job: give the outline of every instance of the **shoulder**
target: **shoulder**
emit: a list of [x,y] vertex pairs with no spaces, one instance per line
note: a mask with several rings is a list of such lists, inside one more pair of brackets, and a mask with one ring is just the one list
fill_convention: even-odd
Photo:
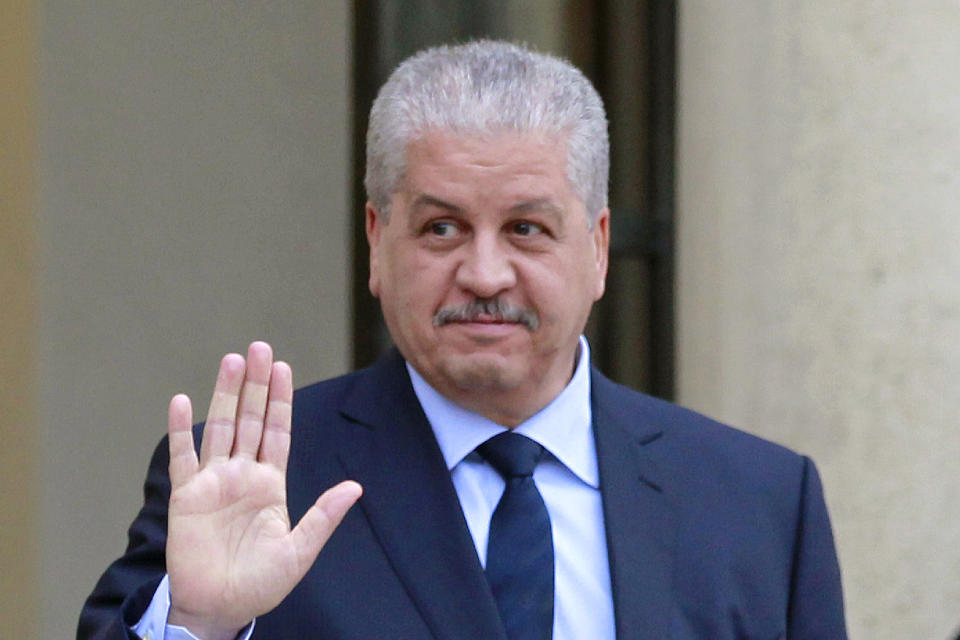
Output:
[[411,388],[403,359],[394,348],[372,365],[340,376],[314,383],[298,389],[294,393],[293,403],[294,423],[322,413],[345,410],[352,414],[361,408],[369,408],[370,405],[396,402],[398,396],[404,398],[407,390]]
[[766,485],[784,481],[792,485],[806,475],[809,459],[788,448],[673,403],[641,393],[614,383],[595,371],[592,380],[594,409],[604,421],[650,442],[644,449],[652,456],[668,462],[681,475],[689,477],[711,476],[719,482],[751,483],[756,482]]
[[295,390],[293,400],[294,414],[312,414],[319,410],[325,411],[338,406],[345,397],[349,396],[358,385],[362,385],[368,370],[364,369],[313,383]]

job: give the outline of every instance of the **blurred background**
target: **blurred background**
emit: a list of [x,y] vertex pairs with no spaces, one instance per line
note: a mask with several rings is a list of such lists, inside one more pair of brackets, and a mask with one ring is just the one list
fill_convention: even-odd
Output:
[[71,638],[81,604],[110,560],[122,552],[151,451],[164,432],[167,400],[178,391],[190,393],[202,417],[220,356],[266,338],[302,384],[369,363],[387,344],[375,302],[366,291],[366,246],[362,236],[362,153],[367,109],[378,86],[397,62],[423,46],[486,36],[522,41],[573,60],[594,81],[609,107],[612,144],[613,259],[607,296],[597,307],[588,328],[598,366],[624,384],[673,400],[812,456],[821,470],[839,548],[852,638],[951,638],[960,623],[960,437],[955,426],[960,410],[960,83],[960,5],[954,0],[728,0],[544,0],[196,1],[187,3],[53,0],[0,0],[0,621],[0,636],[15,638]]

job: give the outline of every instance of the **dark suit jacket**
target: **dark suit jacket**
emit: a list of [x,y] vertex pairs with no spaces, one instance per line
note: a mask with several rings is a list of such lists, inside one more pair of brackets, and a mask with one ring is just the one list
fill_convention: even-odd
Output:
[[[839,572],[828,518],[817,473],[810,459],[680,408],[621,387],[592,371],[592,402],[618,639],[682,639],[834,640],[846,638]],[[302,581],[278,608],[257,620],[254,638],[505,640],[497,613],[445,463],[396,352],[373,367],[299,390],[295,397],[292,447],[288,473],[288,501],[292,519],[296,522],[322,491],[345,478],[358,480],[366,490]],[[130,529],[128,551],[105,572],[83,609],[77,638],[133,638],[126,629],[140,618],[163,574],[168,496],[167,445],[163,440],[152,458],[145,486],[145,505]]]

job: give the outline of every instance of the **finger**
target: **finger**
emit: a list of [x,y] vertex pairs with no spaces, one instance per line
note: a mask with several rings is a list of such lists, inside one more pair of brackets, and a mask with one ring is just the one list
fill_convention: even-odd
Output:
[[221,362],[205,425],[201,448],[200,463],[205,466],[212,458],[228,456],[233,446],[238,400],[246,366],[243,357],[236,353],[225,355]]
[[350,508],[355,504],[362,494],[362,488],[357,482],[347,480],[324,492],[306,513],[295,528],[290,533],[292,541],[297,551],[301,574],[306,572],[315,560],[318,554]]
[[187,481],[197,471],[198,463],[192,435],[192,407],[188,396],[179,393],[171,399],[168,410],[169,460],[169,473],[172,489],[177,488]]
[[259,449],[264,425],[273,356],[271,345],[264,342],[252,342],[248,349],[245,378],[241,391],[237,413],[236,433],[233,449],[233,454],[254,459]]
[[272,367],[267,410],[259,456],[261,462],[272,465],[285,473],[286,470],[291,438],[292,397],[293,393],[292,372],[289,365],[284,362],[275,362]]

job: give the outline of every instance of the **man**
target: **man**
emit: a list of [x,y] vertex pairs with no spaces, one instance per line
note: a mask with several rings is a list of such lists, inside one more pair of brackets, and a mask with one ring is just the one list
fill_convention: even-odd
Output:
[[80,638],[183,637],[504,639],[661,638],[845,638],[839,571],[819,480],[810,460],[685,410],[617,386],[589,367],[589,347],[581,335],[592,304],[603,294],[609,240],[607,124],[600,99],[588,81],[567,63],[508,44],[487,41],[425,51],[402,64],[382,89],[372,109],[368,136],[366,229],[370,247],[370,290],[379,300],[397,350],[371,368],[294,392],[290,370],[263,342],[223,359],[197,456],[189,399],[177,395],[169,407],[169,444],[158,448],[147,475],[145,506],[131,528],[129,549],[100,580],[81,614]]

